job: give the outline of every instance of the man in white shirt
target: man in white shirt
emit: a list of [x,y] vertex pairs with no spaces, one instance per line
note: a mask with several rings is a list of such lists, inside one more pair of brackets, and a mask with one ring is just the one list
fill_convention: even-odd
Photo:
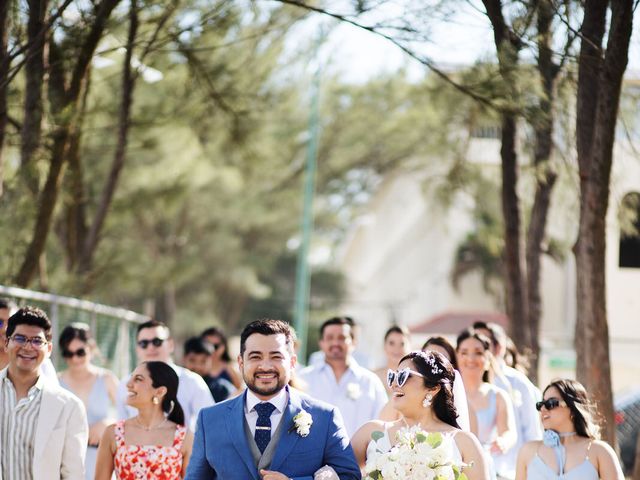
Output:
[[[174,364],[170,358],[174,350],[174,342],[170,335],[170,329],[163,323],[153,319],[138,326],[136,341],[136,353],[139,362],[152,361],[162,361],[173,367],[179,377],[179,382],[177,398],[185,413],[185,425],[194,431],[199,411],[203,408],[211,406],[215,403],[208,387],[200,375]],[[128,376],[122,379],[119,385],[117,395],[117,414],[119,419],[125,419],[136,415],[135,410],[126,405]]]
[[324,362],[307,367],[300,372],[301,378],[306,385],[307,393],[313,397],[336,406],[340,411],[344,420],[347,432],[351,437],[362,424],[378,417],[387,400],[387,396],[384,386],[375,373],[359,365],[352,356],[354,348],[352,325],[353,321],[345,317],[334,317],[324,322],[320,329],[320,338],[319,345],[325,356]]
[[499,324],[478,321],[473,324],[473,328],[487,336],[491,341],[491,349],[496,362],[497,371],[494,380],[495,384],[509,393],[513,403],[518,437],[516,445],[508,451],[498,461],[496,467],[502,466],[502,472],[509,478],[514,478],[517,454],[521,446],[530,441],[542,439],[542,426],[539,415],[535,407],[536,402],[542,398],[540,390],[520,371],[508,366],[504,359],[507,343],[507,334]]
[[[0,366],[0,370],[6,367],[10,361],[6,351],[1,347],[4,343],[6,335],[6,330],[9,317],[18,309],[12,301],[6,299],[0,298]],[[57,384],[59,383],[56,371],[50,358],[46,357],[40,366],[40,372],[47,381]]]
[[7,322],[6,335],[1,346],[8,358],[8,366],[0,372],[0,480],[52,480],[85,478],[85,455],[88,438],[88,427],[85,409],[80,399],[55,383],[48,381],[41,373],[40,367],[52,350],[51,334],[52,326],[46,314],[38,308],[24,307],[13,314]]

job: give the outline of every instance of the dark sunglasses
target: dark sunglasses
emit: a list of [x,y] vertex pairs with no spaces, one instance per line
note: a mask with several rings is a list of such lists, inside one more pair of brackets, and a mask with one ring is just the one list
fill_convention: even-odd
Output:
[[137,344],[140,348],[145,349],[151,344],[155,347],[159,347],[163,344],[166,339],[162,339],[157,337],[150,340],[146,340],[146,339],[137,341]]
[[387,373],[387,384],[389,388],[391,388],[395,379],[398,387],[402,387],[406,382],[411,375],[415,375],[424,378],[426,377],[420,373],[410,369],[411,368],[404,368],[396,371],[389,369]]
[[541,410],[543,406],[548,410],[552,410],[560,406],[565,407],[568,405],[563,401],[562,401],[557,398],[550,398],[543,401],[538,401],[535,406],[538,411],[542,411]]
[[85,348],[79,348],[78,350],[74,351],[67,350],[65,349],[62,354],[64,358],[65,358],[69,359],[75,357],[73,356],[77,356],[81,358],[86,356],[87,353]]

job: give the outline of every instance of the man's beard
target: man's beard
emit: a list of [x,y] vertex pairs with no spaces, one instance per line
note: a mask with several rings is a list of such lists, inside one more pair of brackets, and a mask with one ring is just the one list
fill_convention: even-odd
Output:
[[[255,377],[249,378],[243,374],[243,379],[248,389],[255,393],[259,395],[265,396],[269,396],[274,395],[281,391],[284,387],[286,382],[280,375],[276,373],[277,377],[276,383],[273,387],[269,387],[261,388],[257,386],[257,380]],[[265,371],[260,373],[266,373]]]

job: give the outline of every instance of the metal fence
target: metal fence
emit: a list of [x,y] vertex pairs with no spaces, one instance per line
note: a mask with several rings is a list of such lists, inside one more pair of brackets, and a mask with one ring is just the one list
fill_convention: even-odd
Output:
[[120,378],[133,370],[135,358],[135,336],[137,324],[145,321],[150,318],[132,311],[79,299],[7,286],[0,285],[0,296],[14,301],[19,306],[29,305],[41,308],[47,313],[53,325],[53,337],[54,347],[52,355],[52,360],[57,369],[65,369],[57,344],[58,335],[64,327],[73,322],[83,322],[88,324],[98,345],[99,353],[95,360],[97,364],[111,370]]

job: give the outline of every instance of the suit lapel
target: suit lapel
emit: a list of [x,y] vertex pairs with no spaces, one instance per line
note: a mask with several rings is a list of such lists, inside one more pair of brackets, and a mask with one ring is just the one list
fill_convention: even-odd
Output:
[[258,480],[258,473],[253,459],[250,450],[247,438],[244,430],[245,416],[244,410],[246,391],[243,395],[239,396],[234,400],[229,402],[228,407],[230,411],[226,419],[227,433],[239,455],[254,479]]
[[41,404],[37,422],[35,438],[34,453],[34,459],[38,458],[44,453],[49,437],[55,426],[64,406],[64,403],[59,396],[52,392],[50,387],[45,380],[42,391]]
[[289,400],[281,421],[284,422],[280,438],[270,466],[270,470],[278,471],[286,459],[293,449],[300,437],[295,431],[290,431],[293,421],[293,417],[302,409],[300,396],[294,390],[287,387],[289,394]]

